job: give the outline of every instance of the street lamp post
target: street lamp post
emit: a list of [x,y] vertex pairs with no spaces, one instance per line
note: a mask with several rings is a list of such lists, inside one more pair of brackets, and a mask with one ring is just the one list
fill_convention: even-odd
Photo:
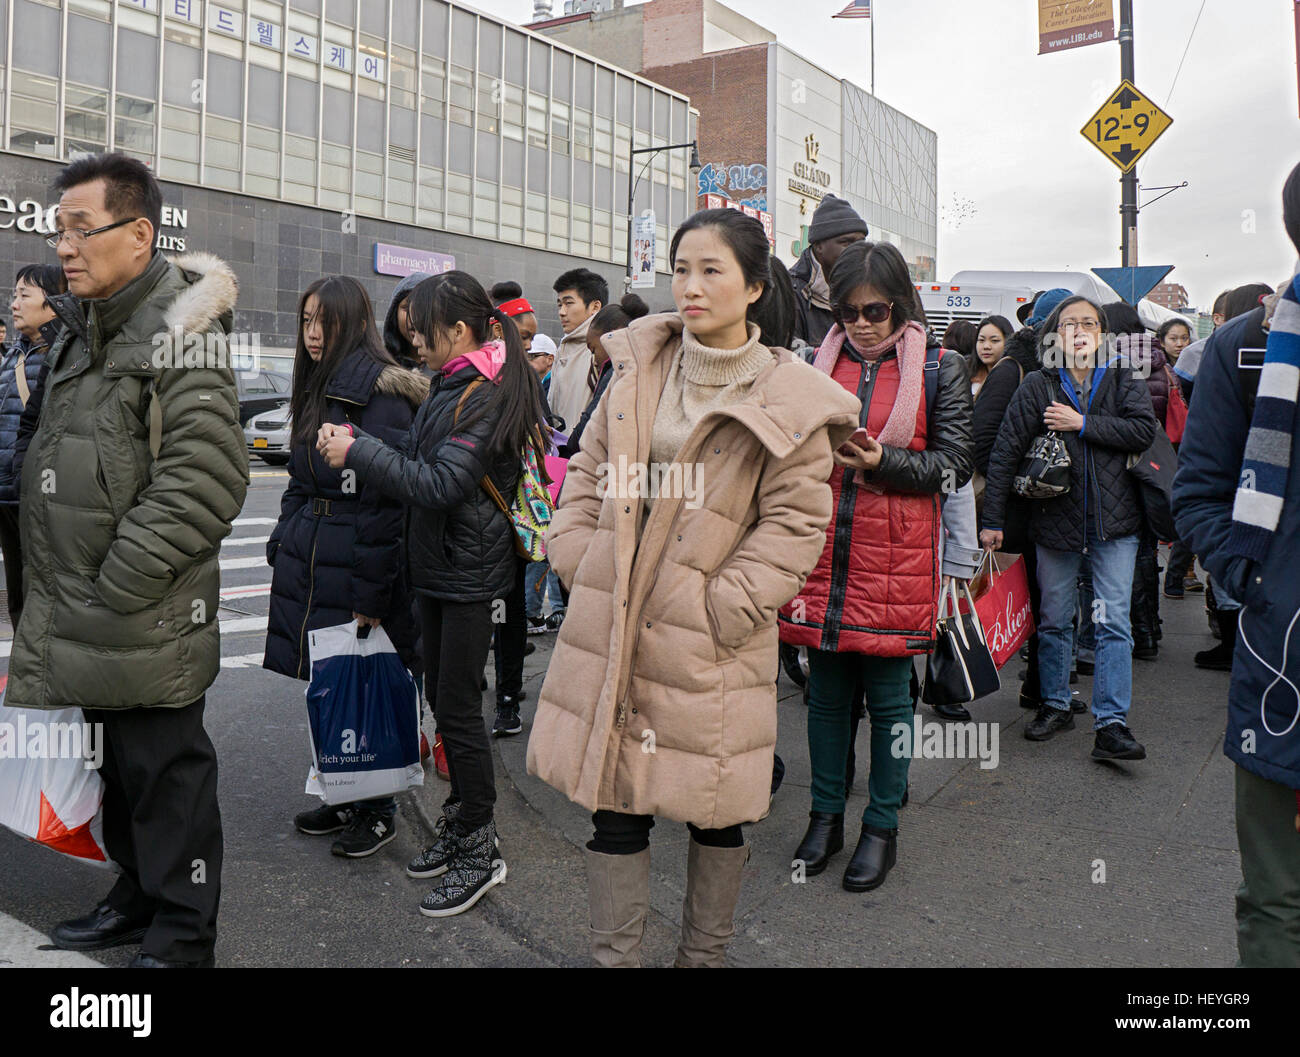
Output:
[[692,175],[698,175],[702,167],[700,162],[697,141],[691,141],[686,143],[634,149],[630,150],[628,205],[625,289],[625,293],[630,290],[633,280],[633,248],[634,204],[635,190],[653,158],[648,158],[640,173],[634,175],[636,157],[643,154],[651,156],[661,151],[691,148],[689,170]]

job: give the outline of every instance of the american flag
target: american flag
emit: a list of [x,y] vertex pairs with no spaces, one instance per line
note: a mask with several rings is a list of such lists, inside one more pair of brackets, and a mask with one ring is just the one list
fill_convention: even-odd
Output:
[[855,0],[839,13],[833,16],[835,18],[870,18],[870,0]]

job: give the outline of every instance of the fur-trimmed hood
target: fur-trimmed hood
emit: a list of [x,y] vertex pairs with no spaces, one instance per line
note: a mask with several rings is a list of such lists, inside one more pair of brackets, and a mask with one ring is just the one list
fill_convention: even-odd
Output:
[[384,367],[375,383],[374,391],[405,398],[415,409],[425,401],[431,384],[428,378],[408,368],[390,365]]
[[204,332],[213,322],[220,322],[227,334],[233,327],[233,313],[238,294],[238,278],[231,267],[215,255],[204,252],[193,252],[171,259],[171,264],[181,271],[188,285],[169,305],[164,316],[165,326],[169,331],[179,325],[184,333]]

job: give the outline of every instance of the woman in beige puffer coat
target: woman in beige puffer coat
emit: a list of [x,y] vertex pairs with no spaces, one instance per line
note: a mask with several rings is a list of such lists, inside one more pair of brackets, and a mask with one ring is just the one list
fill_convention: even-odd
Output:
[[788,351],[765,349],[748,317],[768,286],[768,246],[761,225],[734,210],[698,212],[678,230],[670,250],[677,313],[646,317],[604,339],[615,374],[572,459],[547,541],[549,560],[572,597],[540,697],[528,749],[528,769],[590,811],[596,831],[587,854],[593,954],[599,964],[637,966],[648,905],[649,830],[657,816],[688,823],[691,835],[679,965],[722,965],[747,852],[740,827],[767,809],[776,736],[776,614],[796,594],[820,556],[829,522],[831,453],[857,426],[858,400]]

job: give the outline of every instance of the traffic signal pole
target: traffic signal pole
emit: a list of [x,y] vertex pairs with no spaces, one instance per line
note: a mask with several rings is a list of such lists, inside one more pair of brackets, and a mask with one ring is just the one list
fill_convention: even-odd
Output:
[[[1135,166],[1130,172],[1121,175],[1121,264],[1125,267],[1135,267],[1138,263],[1137,219],[1138,215],[1138,174]],[[1118,32],[1121,60],[1121,80],[1135,83],[1134,65],[1133,0],[1120,0],[1120,24]]]

